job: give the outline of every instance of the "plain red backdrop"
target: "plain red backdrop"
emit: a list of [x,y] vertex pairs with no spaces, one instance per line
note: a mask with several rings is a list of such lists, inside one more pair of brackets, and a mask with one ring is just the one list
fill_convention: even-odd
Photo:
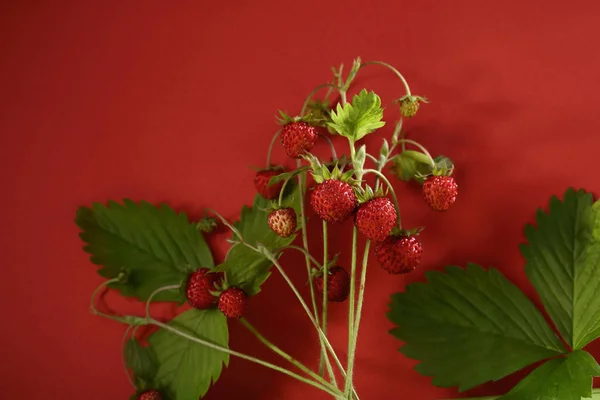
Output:
[[[363,400],[397,398],[426,400],[457,396],[453,389],[437,389],[411,369],[416,365],[396,351],[400,344],[386,332],[392,327],[385,317],[389,296],[409,282],[423,280],[423,270],[471,261],[499,268],[538,302],[523,272],[523,261],[518,251],[524,224],[533,221],[535,209],[571,185],[598,192],[597,162],[600,122],[600,55],[598,51],[600,3],[593,1],[548,2],[526,1],[419,1],[343,2],[239,1],[5,2],[0,7],[0,130],[2,269],[0,394],[10,399],[127,399],[131,391],[121,367],[120,344],[124,326],[90,315],[88,297],[101,280],[82,249],[73,220],[77,206],[122,197],[168,203],[198,218],[204,207],[215,207],[231,219],[254,197],[251,166],[263,164],[277,109],[297,113],[307,92],[330,78],[330,67],[360,56],[365,60],[384,60],[401,68],[415,92],[432,100],[408,126],[412,138],[454,159],[461,191],[456,206],[446,214],[434,214],[422,203],[417,189],[395,181],[406,226],[426,225],[422,238],[426,249],[422,269],[407,277],[389,277],[374,265],[370,271],[357,359],[357,388]],[[253,300],[248,318],[278,344],[313,366],[318,345],[299,306],[279,276],[273,276]],[[206,399],[326,399],[321,394],[274,372],[234,359]],[[398,114],[390,102],[402,94],[402,85],[383,69],[369,68],[359,80],[382,95],[389,120]],[[231,347],[275,360],[235,323],[231,327]],[[345,357],[345,304],[333,308],[330,328],[335,348]],[[343,252],[341,262],[348,262],[349,224],[335,228],[332,250]],[[303,260],[286,255],[283,260],[298,283],[303,281]],[[517,381],[512,377],[469,394],[502,393]],[[210,239],[218,261],[226,250],[224,234]],[[107,299],[114,308],[137,310],[136,304],[108,295]],[[320,254],[319,225],[312,224],[311,246]],[[277,146],[274,159],[291,165]],[[380,135],[368,141],[372,149],[379,145]],[[344,141],[335,139],[340,152]],[[326,155],[325,145],[316,150]]]

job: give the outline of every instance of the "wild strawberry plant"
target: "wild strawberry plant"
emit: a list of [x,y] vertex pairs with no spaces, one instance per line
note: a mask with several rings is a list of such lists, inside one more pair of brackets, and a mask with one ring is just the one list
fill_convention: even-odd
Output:
[[[213,210],[207,210],[210,216],[194,223],[165,204],[156,207],[146,202],[126,200],[82,207],[77,212],[76,222],[92,262],[102,267],[97,272],[107,280],[92,294],[92,311],[97,315],[125,324],[124,347],[125,368],[135,390],[132,399],[194,400],[204,396],[233,356],[273,369],[330,394],[334,399],[359,399],[354,383],[355,354],[362,311],[369,255],[373,243],[375,257],[388,274],[406,274],[419,266],[422,250],[418,227],[408,228],[402,226],[396,194],[385,173],[389,167],[403,180],[421,182],[424,200],[436,211],[446,211],[455,202],[457,195],[452,162],[445,156],[433,158],[423,145],[405,137],[401,121],[415,115],[425,99],[412,94],[404,77],[392,66],[383,62],[363,62],[357,58],[345,77],[342,68],[334,69],[334,81],[318,86],[307,98],[296,117],[280,113],[281,128],[274,136],[268,151],[266,168],[257,171],[254,182],[258,193],[251,207],[244,206],[238,221],[230,223]],[[320,341],[319,369],[314,371],[293,358],[260,333],[245,316],[246,308],[273,270],[282,275],[304,310]],[[405,93],[396,100],[400,115],[391,135],[374,154],[361,140],[386,125],[380,96],[364,88],[348,100],[348,93],[358,73],[371,66],[385,67],[399,78]],[[229,323],[240,323],[285,362],[283,367],[228,348],[228,327]],[[328,302],[348,302],[348,359],[341,359],[335,352],[327,334]],[[350,218],[354,220],[350,266],[339,265],[328,251],[328,227]],[[145,315],[120,315],[103,312],[97,307],[98,293],[106,287],[146,303]],[[305,298],[279,262],[284,251],[300,251],[305,257],[309,293]],[[230,248],[223,263],[216,266],[203,235],[221,224],[232,232]],[[310,252],[306,218],[308,204],[322,220],[324,254],[316,255]],[[332,144],[332,158],[319,158],[310,152],[318,140],[331,142],[331,138],[344,137],[348,145],[347,153],[338,157]],[[150,314],[151,302],[188,303],[187,309],[166,323]],[[271,163],[271,151],[278,141],[287,155],[297,162],[293,171]],[[155,330],[146,341],[139,340],[138,329],[142,326],[153,326]],[[358,248],[359,234],[368,238],[363,249]],[[321,99],[313,98],[322,90],[327,92]],[[395,298],[396,309],[403,302]]]

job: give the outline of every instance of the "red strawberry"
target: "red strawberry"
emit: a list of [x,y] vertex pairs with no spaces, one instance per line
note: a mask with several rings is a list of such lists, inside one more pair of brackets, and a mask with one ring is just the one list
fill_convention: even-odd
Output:
[[415,269],[420,264],[422,255],[422,245],[416,236],[388,236],[384,241],[378,244],[375,249],[376,256],[382,268],[391,274],[405,274]]
[[355,215],[355,224],[361,233],[371,240],[378,242],[383,241],[389,234],[396,223],[397,215],[395,207],[389,199],[385,197],[376,197],[360,205]]
[[297,218],[295,210],[292,208],[284,208],[282,209],[277,209],[271,212],[268,217],[268,223],[271,229],[278,235],[282,237],[288,237],[293,234],[296,230],[297,224]]
[[160,392],[159,392],[155,390],[149,390],[144,392],[139,395],[138,400],[162,400],[163,398]]
[[335,223],[345,220],[352,212],[356,208],[357,202],[357,198],[351,185],[346,182],[343,182],[337,179],[328,179],[317,185],[313,190],[311,194],[310,201],[311,206],[319,217],[327,222]]
[[284,125],[281,134],[281,142],[288,156],[295,158],[300,158],[304,153],[308,152],[312,149],[316,142],[318,134],[314,127],[303,121],[299,121],[297,122],[291,122]]
[[269,185],[268,184],[271,178],[275,176],[279,175],[284,172],[282,169],[265,169],[257,172],[254,179],[254,184],[257,191],[263,198],[271,200],[277,198],[282,188],[284,182],[282,181]]
[[[350,291],[350,277],[347,271],[338,265],[328,269],[327,294],[328,301],[335,302],[342,302],[346,300]],[[317,289],[321,296],[323,295],[323,275],[322,275],[315,278]]]
[[244,314],[248,301],[248,297],[244,291],[236,287],[232,287],[222,292],[219,298],[218,307],[224,315],[230,318],[240,318]]
[[440,211],[445,211],[449,209],[456,200],[458,192],[458,186],[452,176],[431,176],[424,181],[423,188],[423,194],[425,200],[433,210]]
[[189,278],[186,290],[186,296],[188,301],[191,306],[201,310],[211,308],[217,304],[217,298],[210,292],[217,290],[216,286],[221,284],[221,275],[214,273],[210,273],[209,269],[201,268],[192,273]]

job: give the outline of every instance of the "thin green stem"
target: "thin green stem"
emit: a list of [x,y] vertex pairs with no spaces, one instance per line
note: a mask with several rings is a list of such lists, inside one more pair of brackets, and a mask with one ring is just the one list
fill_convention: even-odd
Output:
[[372,61],[370,62],[366,62],[361,64],[360,68],[367,67],[365,66],[372,65],[380,65],[385,67],[392,71],[401,81],[405,89],[406,93],[407,96],[411,96],[411,93],[410,88],[407,81],[404,77],[396,68],[389,64],[384,62],[378,61]]
[[244,359],[263,366],[277,371],[326,392],[331,395],[337,398],[339,397],[339,391],[330,389],[330,387],[306,378],[284,368],[249,355],[235,351],[206,340],[190,335],[175,328],[152,318],[150,318],[148,322],[165,330],[191,341],[215,350],[227,353],[233,356]]
[[122,359],[122,363],[128,380],[135,390],[137,388],[133,380],[128,368],[126,358],[126,354],[125,349],[129,334],[133,328],[133,326],[129,325],[125,331],[122,341],[122,349],[121,353]]
[[333,144],[330,138],[326,135],[320,133],[317,135],[321,137],[324,139],[328,142],[332,155],[333,160],[337,160],[337,153]]
[[[300,219],[302,234],[302,238],[306,264],[307,272],[309,280],[309,287],[313,310],[313,314],[316,321],[318,321],[318,312],[314,287],[311,277],[310,264],[310,257],[306,224],[304,199],[305,187],[305,172],[298,174],[298,179],[301,199],[300,200]],[[301,168],[301,161],[297,159],[297,168]]]
[[287,185],[288,183],[291,179],[291,177],[286,179],[285,179],[280,191],[278,201],[278,205],[281,206],[283,200],[283,196]]
[[353,362],[354,355],[351,353],[354,334],[355,316],[355,297],[357,253],[358,231],[356,226],[353,227],[352,247],[350,283],[348,326],[348,351],[347,372],[344,392],[345,396],[349,396],[353,385],[350,367]]
[[282,350],[271,342],[258,331],[252,324],[244,318],[241,318],[240,321],[245,328],[249,331],[262,343],[268,348],[299,369],[304,372],[311,377],[325,386],[333,390],[337,390],[336,386],[333,386],[326,380],[321,376],[317,374],[311,370],[303,364],[284,351]]
[[368,263],[368,258],[370,246],[370,241],[368,240],[365,245],[363,257],[358,299],[356,310],[355,320],[353,324],[353,334],[350,347],[349,354],[351,354],[351,358],[349,360],[347,368],[347,382],[352,382],[354,366],[354,362],[356,357],[356,350],[358,338],[359,327],[361,318],[366,282],[366,275]]
[[[311,322],[315,328],[321,340],[324,344],[326,348],[331,354],[338,367],[343,371],[343,367],[340,361],[327,338],[323,332],[317,321],[304,300],[291,280],[288,275],[287,275],[278,261],[272,254],[268,257],[275,266],[284,279],[298,299],[309,318]],[[334,374],[331,370],[330,375]]]
[[181,285],[167,285],[157,289],[151,293],[146,302],[145,308],[146,318],[150,318],[150,305],[152,301],[153,298],[158,294],[164,291],[172,290],[176,290],[180,289]]
[[407,144],[411,144],[418,148],[428,157],[431,164],[431,166],[435,166],[435,161],[431,155],[424,146],[417,142],[412,140],[401,138],[398,142],[402,143],[404,146],[405,142]]
[[400,210],[398,200],[394,190],[391,184],[384,174],[377,170],[371,169],[365,169],[364,172],[365,174],[370,173],[372,173],[383,180],[386,184],[390,190],[394,204],[396,208],[398,225],[399,229],[402,229]]
[[271,166],[271,157],[274,144],[278,136],[280,135],[281,131],[282,130],[278,130],[273,136],[270,143],[268,150],[266,162],[267,169],[268,168]]
[[303,248],[293,245],[289,245],[277,249],[273,251],[274,254],[278,253],[286,249],[289,249],[296,250],[302,253],[309,258],[312,263],[318,268],[322,268],[322,264],[318,262],[314,256],[313,256]]
[[[329,263],[328,254],[328,230],[327,223],[324,219],[322,222],[323,236],[323,283],[322,316],[321,323],[322,329],[325,335],[327,335],[327,323],[328,301],[328,261]],[[325,359],[326,355],[322,351],[319,366],[319,374],[323,374]],[[330,378],[335,379],[334,375]]]
[[102,282],[93,292],[91,296],[90,303],[91,312],[95,315],[99,316],[119,322],[125,324],[129,325],[132,323],[138,321],[134,321],[135,317],[130,318],[116,315],[112,315],[104,313],[98,310],[95,304],[97,295],[100,290],[104,288],[108,285],[112,283],[118,282],[121,280],[121,276],[117,276],[119,277]]
[[229,223],[226,219],[213,209],[209,208],[205,210],[214,214],[221,220],[223,224],[229,228],[239,239],[239,240],[243,241],[243,237],[239,231],[238,229],[237,229]]
[[320,90],[327,87],[335,89],[337,89],[337,86],[331,83],[327,83],[325,84],[321,84],[311,91],[305,100],[301,110],[300,116],[304,116],[305,112],[306,112],[306,108],[308,104],[314,95]]

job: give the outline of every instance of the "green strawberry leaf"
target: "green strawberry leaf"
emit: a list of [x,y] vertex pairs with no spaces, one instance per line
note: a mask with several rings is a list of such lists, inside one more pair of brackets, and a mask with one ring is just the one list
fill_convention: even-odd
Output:
[[[263,255],[239,243],[231,247],[224,262],[215,269],[226,272],[227,280],[229,285],[241,288],[247,294],[251,296],[260,292],[260,287],[269,276],[272,263]],[[251,208],[246,206],[242,207],[241,218],[234,225],[241,233],[245,242],[255,247],[260,243],[271,251],[288,245],[295,239],[295,235],[285,238],[280,237],[271,230],[267,222],[268,213],[262,210],[267,209],[270,203],[257,194]],[[290,181],[282,202],[282,207],[293,207],[299,216],[301,196],[298,185]]]
[[137,388],[143,390],[149,388],[148,385],[152,383],[155,377],[157,369],[156,358],[151,348],[142,346],[135,338],[130,338],[125,345],[125,360],[127,368],[131,369],[135,378]]
[[[202,345],[163,329],[160,329],[149,337],[149,341],[158,361],[158,370],[156,374],[155,381],[171,398],[179,400],[196,400],[206,394],[212,384],[219,379],[224,363],[227,367],[229,360],[229,354]],[[190,309],[169,322],[170,326],[184,332],[188,335],[202,339],[224,347],[228,347],[228,330],[226,317],[217,309],[204,310]]]
[[397,177],[404,181],[410,182],[409,181],[414,180],[423,184],[424,178],[422,177],[432,172],[432,168],[428,157],[422,153],[411,150],[406,150],[393,157],[394,164],[392,170]]
[[507,394],[499,399],[504,400],[578,400],[592,397],[592,383],[594,376],[600,376],[600,367],[594,358],[587,352],[577,349],[566,357],[549,360],[537,368],[521,381]]
[[391,309],[387,317],[398,326],[390,332],[397,338],[407,343],[399,350],[410,358],[422,361],[414,368],[423,375],[433,377],[433,384],[442,387],[459,386],[459,390],[464,391],[491,380],[497,380],[535,362],[561,354],[565,349],[541,314],[524,294],[497,270],[492,268],[487,271],[477,265],[469,264],[466,269],[453,266],[446,267],[445,273],[434,271],[426,272],[428,283],[416,283],[408,285],[405,292],[392,295]]
[[[137,203],[125,198],[122,205],[111,200],[107,206],[95,202],[91,208],[81,207],[77,210],[76,223],[82,231],[79,236],[86,244],[83,249],[90,254],[91,263],[103,266],[97,273],[106,278],[116,278],[122,271],[126,273],[126,281],[111,284],[110,287],[119,290],[124,296],[133,296],[144,301],[157,289],[164,286],[178,284],[185,280],[189,273],[200,267],[210,267],[214,265],[211,253],[201,234],[183,213],[177,213],[171,208],[165,205],[156,207],[146,202]],[[177,291],[169,291],[158,294],[153,300],[183,301],[183,295]]]
[[328,126],[335,130],[339,134],[348,138],[353,142],[359,140],[368,134],[384,126],[386,122],[382,121],[383,115],[383,110],[381,107],[381,101],[378,95],[373,92],[368,92],[364,88],[359,94],[354,96],[352,103],[347,103],[343,106],[338,104],[336,110],[331,112],[331,118],[333,122],[329,122]]
[[521,246],[521,251],[526,260],[525,272],[536,289],[548,313],[566,342],[574,349],[580,349],[600,336],[600,202],[593,203],[592,195],[582,190],[576,191],[571,188],[566,191],[562,201],[555,196],[550,199],[549,214],[539,209],[537,215],[537,228],[529,224],[524,230],[528,243]]

